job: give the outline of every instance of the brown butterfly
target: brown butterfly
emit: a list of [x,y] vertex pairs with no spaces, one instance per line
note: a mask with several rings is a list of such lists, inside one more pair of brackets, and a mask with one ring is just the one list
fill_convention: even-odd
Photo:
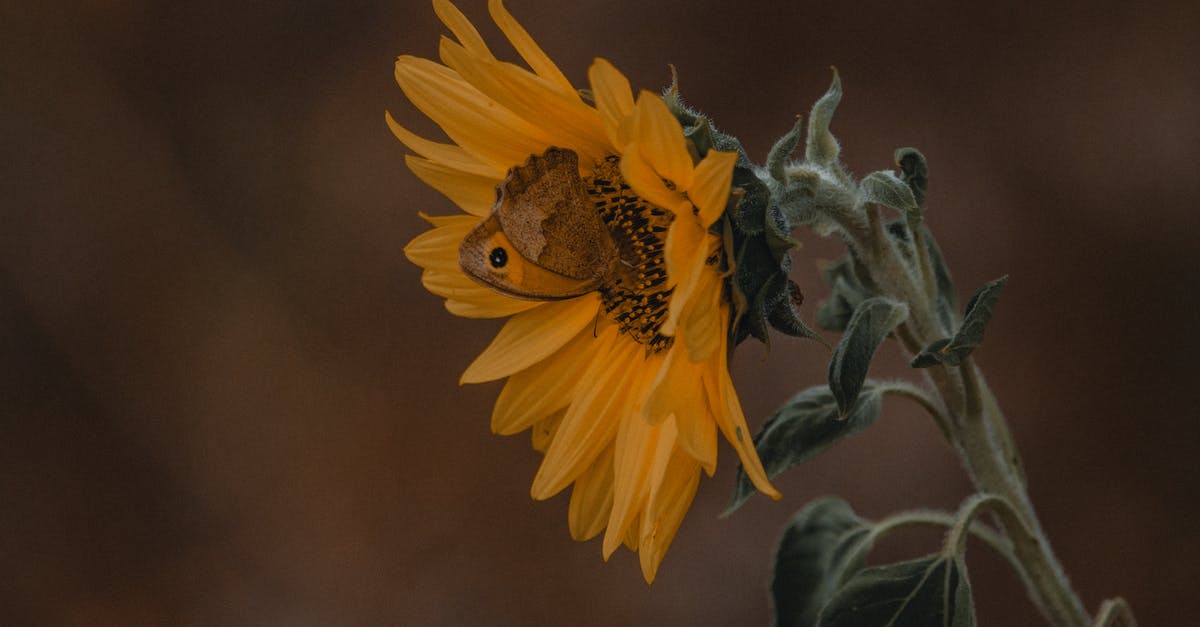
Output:
[[619,261],[618,247],[588,193],[585,181],[580,175],[577,154],[570,150],[551,147],[541,156],[533,155],[523,165],[512,168],[497,189],[497,199],[490,216],[466,236],[459,249],[459,265],[468,276],[505,294],[523,299],[556,300],[577,296],[597,289],[612,275]]

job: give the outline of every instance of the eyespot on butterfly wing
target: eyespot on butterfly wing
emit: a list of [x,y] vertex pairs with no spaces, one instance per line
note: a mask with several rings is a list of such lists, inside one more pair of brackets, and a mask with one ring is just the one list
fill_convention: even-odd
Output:
[[464,240],[459,251],[460,266],[468,276],[481,283],[508,295],[524,299],[545,300],[559,300],[581,295],[596,289],[600,283],[600,279],[575,279],[543,268],[523,257],[501,227],[498,217],[493,214],[472,231]]
[[475,280],[514,297],[542,300],[566,299],[594,290],[612,273],[618,258],[616,245],[590,199],[583,178],[579,175],[578,157],[573,151],[552,147],[540,156],[531,156],[523,165],[512,168],[497,189],[497,200],[490,215],[464,239],[459,252],[460,267]]

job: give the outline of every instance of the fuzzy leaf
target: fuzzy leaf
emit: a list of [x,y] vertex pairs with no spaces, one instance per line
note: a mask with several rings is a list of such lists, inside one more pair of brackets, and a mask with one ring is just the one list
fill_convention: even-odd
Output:
[[927,347],[910,362],[913,368],[924,368],[939,363],[957,366],[981,344],[987,325],[991,318],[994,306],[1008,279],[1007,275],[987,284],[973,295],[966,305],[962,325],[952,338],[938,340]]
[[936,554],[920,559],[864,569],[855,574],[821,611],[818,626],[823,627],[973,627],[975,623],[972,596],[965,566],[960,557]]
[[783,533],[775,554],[770,586],[776,627],[811,627],[816,625],[820,610],[848,578],[863,568],[866,554],[872,545],[871,523],[858,517],[846,502],[837,497],[827,497],[812,502],[795,515]]
[[877,171],[869,174],[860,181],[860,201],[882,205],[903,211],[907,214],[915,214],[919,216],[919,206],[911,188],[891,171]]
[[[826,386],[812,387],[797,394],[771,416],[753,440],[768,477],[773,478],[785,471],[818,455],[838,440],[862,431],[872,424],[880,415],[882,396],[891,390],[887,384],[875,381],[862,382],[858,402],[845,413],[841,412],[832,391]],[[757,490],[739,464],[733,498],[725,514],[735,512]]]
[[839,411],[844,417],[853,406],[863,386],[870,362],[877,348],[894,328],[908,316],[906,305],[881,297],[874,297],[860,303],[848,323],[844,335],[834,350],[829,369],[829,386],[836,400]]

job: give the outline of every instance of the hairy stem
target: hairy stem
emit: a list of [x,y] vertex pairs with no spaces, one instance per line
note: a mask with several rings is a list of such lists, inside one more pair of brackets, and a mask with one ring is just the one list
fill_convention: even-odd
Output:
[[[982,376],[971,360],[967,359],[960,367],[935,366],[925,371],[949,415],[950,440],[955,444],[978,492],[1005,499],[1011,506],[1011,520],[1000,515],[998,523],[1012,542],[1014,555],[1033,600],[1051,624],[1067,627],[1087,627],[1091,620],[1054,554],[1034,510],[1026,489],[1024,474],[1003,414]],[[870,229],[869,242],[852,237],[850,243],[869,270],[872,279],[883,294],[909,306],[909,318],[897,334],[910,357],[932,342],[942,338],[944,333],[935,314],[935,305],[924,272],[914,273],[902,255],[879,229]],[[878,224],[878,216],[871,215],[872,224]]]

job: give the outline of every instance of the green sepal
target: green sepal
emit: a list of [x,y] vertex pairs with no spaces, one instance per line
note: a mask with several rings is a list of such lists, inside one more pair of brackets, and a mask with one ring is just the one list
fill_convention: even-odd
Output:
[[986,327],[992,316],[994,307],[1008,279],[1007,275],[988,283],[974,294],[966,305],[962,324],[953,337],[936,341],[925,348],[909,364],[915,368],[924,368],[941,363],[953,366],[957,366],[981,344]]
[[[859,433],[871,425],[881,414],[882,396],[893,389],[886,383],[875,381],[862,382],[857,401],[848,412],[842,412],[833,392],[826,386],[810,387],[794,396],[765,421],[762,430],[752,439],[768,477],[773,478],[789,469],[818,455],[840,439]],[[757,491],[743,468],[739,464],[732,500],[725,514],[730,514],[737,510]]]
[[[803,299],[798,286],[787,278],[791,268],[790,252],[799,245],[790,235],[790,224],[772,199],[771,189],[765,181],[766,171],[753,164],[736,138],[720,132],[707,117],[684,104],[676,86],[672,85],[663,95],[664,101],[683,127],[689,150],[697,162],[711,150],[737,152],[738,158],[733,169],[731,201],[726,211],[726,222],[721,226],[714,225],[714,232],[725,236],[727,259],[733,270],[729,279],[735,310],[730,331],[731,347],[751,336],[769,344],[768,329],[772,327],[788,335],[824,341],[802,319],[797,308]],[[777,161],[780,149],[790,153],[789,140],[793,149],[796,143],[785,138],[772,154]]]
[[840,79],[836,68],[831,68],[833,72],[831,84],[827,91],[814,105],[810,115],[806,147],[806,160],[828,167],[836,164],[840,151],[839,143],[831,132],[829,127],[834,113],[842,97],[842,89]]
[[909,186],[918,206],[923,206],[928,186],[928,164],[923,154],[915,148],[907,147],[895,150],[894,161],[901,170],[901,179]]
[[863,386],[870,362],[877,348],[896,326],[908,317],[908,309],[904,304],[881,297],[872,297],[860,303],[848,323],[842,338],[834,349],[829,368],[829,386],[836,400],[839,413],[846,417],[854,405]]
[[834,497],[826,497],[811,502],[795,515],[784,531],[775,552],[771,584],[771,594],[775,627],[815,627],[821,609],[846,580],[863,568],[866,555],[873,544],[872,523],[857,516],[844,500]]
[[803,118],[798,115],[793,128],[776,142],[769,153],[766,164],[767,170],[771,177],[779,183],[785,184],[788,178],[785,169],[786,162],[798,145],[803,133]]
[[921,559],[863,569],[850,578],[823,608],[817,624],[822,627],[974,627],[975,621],[972,595],[966,568],[961,556],[934,554]]

